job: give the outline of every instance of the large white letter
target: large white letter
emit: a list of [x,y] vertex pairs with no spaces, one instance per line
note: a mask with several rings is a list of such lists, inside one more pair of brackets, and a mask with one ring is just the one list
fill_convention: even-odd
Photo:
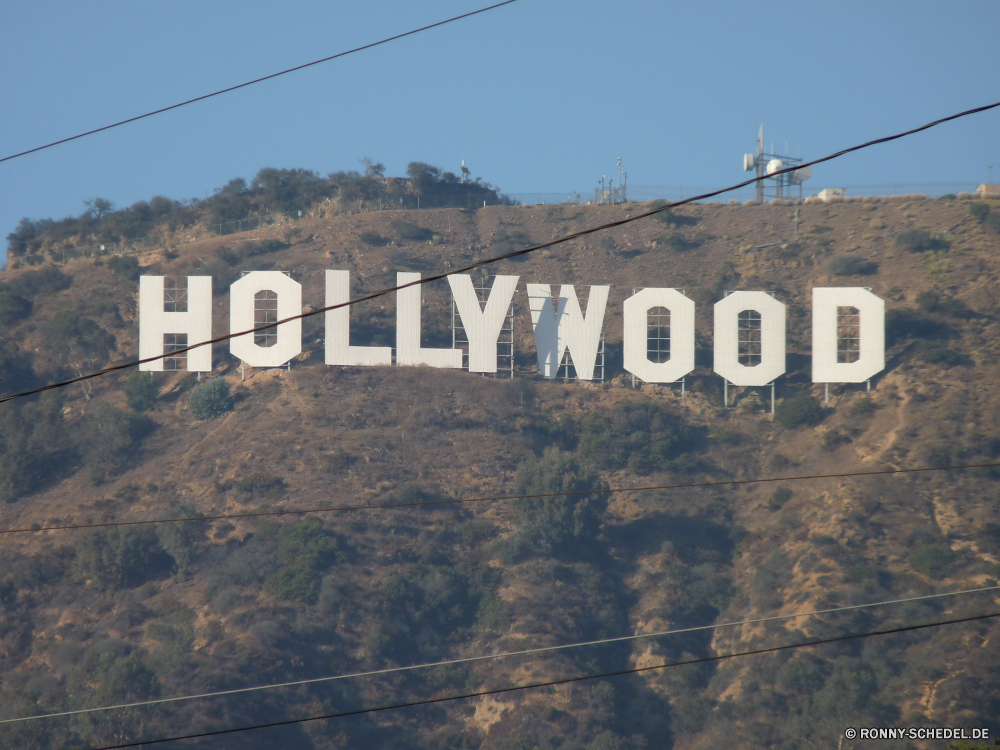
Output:
[[[165,354],[165,337],[186,336],[186,347],[209,341],[212,336],[212,295],[211,276],[186,277],[186,296],[183,289],[171,290],[170,310],[165,310],[164,276],[141,276],[140,281],[140,298],[139,302],[140,334],[139,352],[140,360]],[[212,354],[210,345],[206,345],[186,352],[186,370],[205,372],[211,371]],[[139,369],[143,371],[164,371],[164,359],[139,364]],[[179,345],[175,337],[171,345]]]
[[[647,383],[664,383],[675,382],[695,368],[695,302],[674,289],[656,288],[645,288],[626,300],[623,307],[624,323],[624,369]],[[669,311],[669,359],[662,363],[654,363],[648,359],[648,311],[655,307],[663,307]]]
[[527,284],[529,306],[535,338],[539,371],[547,379],[557,378],[559,365],[568,348],[579,380],[592,380],[603,326],[610,286],[591,286],[586,317],[582,313],[573,285],[560,285],[558,308],[554,316],[550,284]]
[[[334,310],[328,310],[325,314],[325,364],[330,365],[355,366],[370,366],[391,365],[392,353],[391,347],[350,346],[350,306],[344,306]],[[326,290],[326,308],[348,302],[350,298],[350,272],[342,270],[327,270],[325,274]]]
[[[301,285],[281,272],[273,271],[253,271],[235,282],[230,289],[230,323],[231,333],[250,330],[266,322],[282,320],[301,314],[302,308]],[[296,319],[277,326],[276,336],[273,328],[267,332],[268,338],[264,339],[265,331],[233,337],[230,341],[231,353],[247,364],[256,367],[275,367],[283,365],[301,352],[302,320]],[[263,339],[263,346],[256,342]]]
[[[885,302],[866,289],[856,288],[813,288],[812,380],[817,383],[857,383],[866,381],[885,368]],[[859,359],[854,362],[838,362],[838,307],[854,307],[858,312]]]
[[483,310],[469,274],[447,276],[469,343],[469,372],[497,373],[497,342],[507,316],[519,277],[500,275],[496,276],[484,309]]
[[[422,285],[416,284],[397,292],[397,344],[396,357],[397,365],[426,365],[432,367],[462,369],[462,351],[458,349],[437,349],[421,347],[421,313]],[[419,281],[421,277],[420,273],[398,272],[397,277],[397,286]]]
[[[757,386],[769,384],[785,372],[785,305],[765,292],[737,291],[714,305],[714,371],[733,384],[743,386]],[[760,363],[750,366],[739,363],[739,313],[750,310],[760,314]]]

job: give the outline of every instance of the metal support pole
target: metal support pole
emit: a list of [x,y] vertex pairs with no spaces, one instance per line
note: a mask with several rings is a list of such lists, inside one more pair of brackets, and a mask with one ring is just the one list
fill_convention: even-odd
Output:
[[241,381],[245,381],[245,363],[241,362],[240,372],[241,374]]
[[681,399],[685,398],[685,393],[686,379],[682,376],[681,382],[682,386],[681,391]]
[[728,402],[728,381],[724,378],[724,405],[727,409],[729,405]]
[[870,392],[871,390],[871,381],[869,378],[866,382],[867,386],[867,392]]
[[771,414],[773,415],[775,412],[775,385],[772,381],[771,388]]

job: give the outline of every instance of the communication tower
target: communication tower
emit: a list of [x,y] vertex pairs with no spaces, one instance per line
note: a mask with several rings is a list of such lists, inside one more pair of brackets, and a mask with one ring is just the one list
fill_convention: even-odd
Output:
[[618,171],[617,186],[615,186],[616,177],[612,176],[603,175],[599,183],[599,187],[595,189],[595,203],[602,204],[615,204],[627,202],[627,194],[626,190],[627,178],[627,172],[623,172],[621,168],[622,162],[622,158],[618,157],[617,165]]
[[794,186],[798,186],[800,200],[802,196],[802,184],[812,176],[812,168],[807,166],[794,171],[772,176],[781,170],[801,164],[804,159],[774,153],[773,144],[770,153],[765,152],[763,138],[763,125],[761,125],[758,134],[757,150],[755,154],[748,153],[743,156],[743,171],[756,171],[756,200],[762,202],[769,198],[782,198],[790,196],[791,190]]

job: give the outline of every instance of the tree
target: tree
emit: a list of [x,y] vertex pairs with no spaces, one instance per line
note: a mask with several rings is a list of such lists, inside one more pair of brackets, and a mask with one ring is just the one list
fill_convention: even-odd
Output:
[[368,178],[383,178],[385,175],[385,168],[384,164],[374,162],[367,156],[360,160],[365,169],[364,176]]
[[85,203],[92,218],[98,221],[102,220],[114,211],[114,206],[112,202],[102,198],[98,197],[83,202]]
[[540,460],[530,458],[519,465],[516,478],[518,494],[543,494],[565,492],[570,494],[522,501],[518,509],[522,526],[517,541],[524,552],[546,555],[559,553],[570,554],[577,550],[579,546],[593,541],[598,534],[607,505],[607,498],[603,495],[580,494],[604,488],[607,484],[591,466],[580,463],[574,455],[552,446],[546,449]]

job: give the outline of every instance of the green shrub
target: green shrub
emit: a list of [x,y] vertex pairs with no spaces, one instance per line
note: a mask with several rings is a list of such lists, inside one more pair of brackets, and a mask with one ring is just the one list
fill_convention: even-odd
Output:
[[76,363],[85,360],[104,361],[117,347],[116,338],[94,321],[64,309],[58,313],[42,327],[45,335],[44,347],[65,361]]
[[117,527],[109,529],[102,529],[83,534],[77,547],[73,570],[80,580],[90,580],[97,588],[108,590],[137,587],[150,578],[169,571],[173,562],[160,545],[155,530],[142,527]]
[[991,212],[989,206],[984,203],[976,202],[969,203],[968,209],[969,215],[974,219],[982,224]]
[[867,395],[858,399],[851,405],[850,412],[851,416],[858,417],[868,416],[874,414],[878,407],[876,403]]
[[407,221],[398,220],[392,222],[392,227],[399,237],[406,240],[415,241],[428,241],[434,234],[429,230]]
[[954,318],[965,319],[976,316],[974,312],[963,302],[950,296],[940,296],[932,292],[922,292],[916,296],[916,304],[926,312],[938,315],[946,315]]
[[277,598],[288,601],[296,601],[314,605],[318,599],[322,583],[322,576],[304,561],[296,561],[290,565],[283,567],[266,579],[265,588]]
[[256,471],[244,475],[236,484],[236,489],[242,492],[259,496],[269,496],[281,491],[285,485],[285,481],[282,477],[269,474],[262,471]]
[[679,470],[670,462],[686,453],[698,450],[708,442],[705,428],[690,425],[680,416],[654,403],[625,401],[607,411],[590,413],[575,423],[568,421],[562,426],[564,444],[570,444],[574,437],[582,460],[602,469],[621,469],[627,467],[637,472],[646,473],[659,470]]
[[791,489],[785,486],[778,486],[769,499],[768,506],[770,510],[778,510],[794,495]]
[[54,266],[42,269],[23,273],[16,277],[18,291],[29,296],[34,296],[42,293],[51,294],[68,288],[72,282],[72,277],[66,275]]
[[0,291],[0,324],[8,326],[30,316],[33,308],[32,302],[8,291]]
[[371,246],[380,247],[387,245],[390,240],[376,232],[370,231],[364,231],[359,234],[359,239],[364,243]]
[[138,280],[142,270],[136,257],[132,256],[113,256],[108,263],[108,268],[115,274],[129,280],[134,281]]
[[911,229],[903,232],[896,236],[895,240],[895,244],[903,249],[913,252],[944,251],[948,249],[949,245],[948,241],[941,238],[935,238],[927,230]]
[[922,450],[920,455],[922,463],[933,468],[943,468],[948,466],[952,463],[951,450],[947,444],[936,444],[927,446]]
[[154,408],[160,391],[151,373],[141,372],[137,370],[130,374],[123,388],[129,407],[137,412],[149,411]]
[[518,508],[521,524],[521,528],[504,555],[509,561],[530,554],[548,555],[557,553],[574,555],[583,553],[583,548],[597,537],[607,505],[607,496],[587,493],[605,488],[606,484],[593,467],[580,461],[573,455],[552,447],[546,449],[541,459],[530,458],[520,464],[517,470],[516,483],[518,494],[579,493],[521,501]]
[[944,543],[934,545],[925,545],[918,548],[910,557],[909,561],[912,568],[918,572],[935,580],[940,580],[948,577],[956,567],[959,555]]
[[123,471],[131,460],[136,458],[137,450],[143,438],[155,428],[155,423],[145,416],[129,414],[104,401],[93,401],[90,405],[78,432],[78,441],[91,479],[98,484]]
[[228,382],[222,378],[217,378],[196,386],[192,391],[190,399],[190,410],[195,419],[202,420],[212,419],[222,416],[234,408],[234,403]]
[[265,588],[279,599],[315,604],[318,600],[322,585],[322,572],[328,570],[336,561],[341,550],[337,538],[316,521],[304,521],[286,526],[280,533],[281,539],[277,551],[277,556],[284,566],[266,578]]
[[817,400],[807,392],[802,392],[792,397],[784,400],[775,408],[775,420],[786,429],[792,429],[806,425],[815,425],[822,421],[825,416],[825,410]]
[[886,311],[885,320],[885,332],[886,344],[890,346],[901,341],[909,339],[942,339],[949,338],[952,334],[952,329],[947,325],[927,315],[913,309],[901,308]]
[[863,275],[872,275],[878,272],[878,264],[870,261],[865,261],[860,258],[853,256],[835,256],[828,262],[828,269],[831,274],[846,276]]
[[948,368],[961,365],[966,363],[966,357],[941,343],[925,341],[920,344],[915,351],[917,355],[924,363],[939,365],[943,367]]

